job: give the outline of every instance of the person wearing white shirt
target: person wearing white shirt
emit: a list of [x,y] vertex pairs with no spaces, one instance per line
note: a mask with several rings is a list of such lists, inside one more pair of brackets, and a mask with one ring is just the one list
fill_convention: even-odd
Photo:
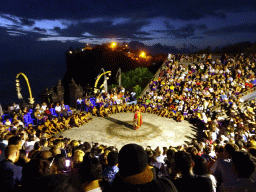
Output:
[[20,120],[18,120],[18,126],[22,125],[20,126],[24,127],[24,123]]
[[61,111],[62,110],[60,105],[59,104],[58,102],[55,107],[55,110],[58,115],[58,117],[60,117]]
[[183,105],[180,103],[177,108],[177,111],[180,112],[183,110]]
[[215,70],[214,68],[211,68],[210,71],[211,74],[214,74]]
[[198,111],[201,112],[203,111],[203,106],[201,105],[198,106]]
[[123,93],[125,93],[125,88],[123,87],[121,87],[121,93],[125,94]]
[[44,111],[46,110],[47,106],[48,105],[44,102],[41,107]]
[[157,100],[162,100],[163,98],[163,96],[161,95],[159,96],[157,96]]
[[13,103],[14,110],[19,110],[20,108],[18,104]]
[[5,123],[5,125],[9,125],[10,127],[11,123],[11,122],[8,118]]
[[113,97],[113,99],[115,102],[118,98],[117,99],[117,94],[115,93]]
[[156,98],[158,97],[156,93],[153,98],[153,100],[158,99]]
[[116,103],[117,105],[121,104],[121,99],[116,99]]

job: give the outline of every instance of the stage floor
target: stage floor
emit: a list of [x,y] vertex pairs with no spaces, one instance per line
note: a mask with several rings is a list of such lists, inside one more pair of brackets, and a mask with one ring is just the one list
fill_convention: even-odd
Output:
[[109,146],[115,146],[119,149],[126,144],[131,143],[136,143],[144,147],[151,146],[154,148],[158,146],[162,147],[177,146],[184,144],[191,141],[191,139],[196,138],[197,133],[195,127],[194,127],[186,121],[181,122],[177,122],[172,119],[161,117],[156,116],[158,115],[152,114],[142,113],[142,117],[143,123],[139,129],[135,130],[133,128],[133,121],[134,113],[123,113],[113,114],[108,117],[104,118],[100,117],[93,117],[93,119],[84,125],[79,128],[75,127],[57,134],[56,137],[60,136],[67,137],[73,140],[80,140],[83,142],[92,142],[102,144]]

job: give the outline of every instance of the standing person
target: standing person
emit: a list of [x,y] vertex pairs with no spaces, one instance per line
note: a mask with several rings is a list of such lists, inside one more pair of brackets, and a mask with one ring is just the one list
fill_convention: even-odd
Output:
[[80,98],[78,98],[77,101],[77,110],[81,111],[82,103],[83,100]]
[[133,121],[135,125],[135,130],[139,128],[142,124],[142,118],[139,106],[136,106],[136,110],[134,116],[134,121]]

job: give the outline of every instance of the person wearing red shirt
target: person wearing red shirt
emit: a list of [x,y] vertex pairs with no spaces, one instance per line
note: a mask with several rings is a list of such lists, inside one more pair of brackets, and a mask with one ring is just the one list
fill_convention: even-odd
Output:
[[48,117],[48,118],[52,118],[52,114],[48,107],[47,107],[45,111],[44,110],[44,115]]

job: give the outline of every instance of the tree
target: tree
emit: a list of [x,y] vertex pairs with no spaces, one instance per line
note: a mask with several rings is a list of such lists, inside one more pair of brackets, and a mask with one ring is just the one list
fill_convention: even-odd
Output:
[[139,67],[134,70],[131,70],[125,73],[122,73],[121,78],[122,86],[126,88],[127,89],[134,89],[134,92],[135,90],[137,96],[139,96],[141,92],[142,88],[144,88],[149,82],[152,79],[153,75],[148,69],[149,68],[143,67]]

